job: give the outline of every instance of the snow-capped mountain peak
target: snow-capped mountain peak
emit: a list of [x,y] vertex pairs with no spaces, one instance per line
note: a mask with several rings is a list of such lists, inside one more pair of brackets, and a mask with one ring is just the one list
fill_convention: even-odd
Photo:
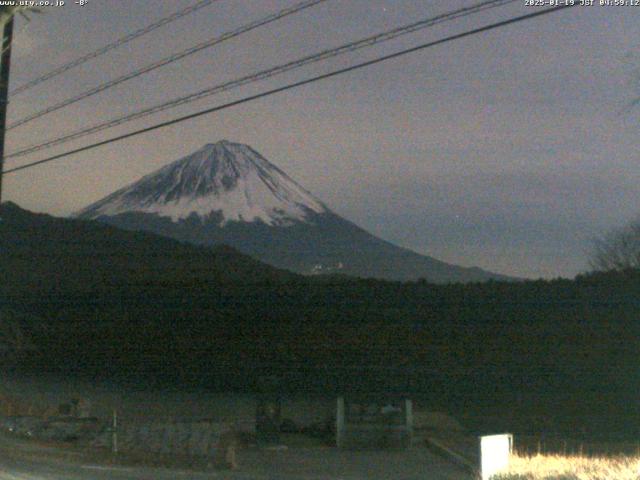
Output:
[[294,181],[285,173],[247,145],[223,140],[213,144],[207,144],[199,150],[156,171],[80,211],[77,215],[86,218],[95,218],[126,213],[148,213],[170,218],[175,222],[197,214],[203,220],[213,214],[221,215],[223,225],[229,222],[250,222],[261,221],[268,225],[284,226],[297,221],[305,221],[310,213],[323,213],[328,211],[326,206]]
[[145,231],[198,245],[209,246],[226,244],[246,254],[277,267],[305,274],[336,274],[407,281],[422,278],[435,282],[478,281],[504,277],[478,269],[455,266],[392,244],[371,234],[333,212],[281,170],[247,145],[222,140],[213,144],[207,144],[197,151],[162,168],[157,171],[89,206],[76,215],[81,218],[97,220],[126,230]]

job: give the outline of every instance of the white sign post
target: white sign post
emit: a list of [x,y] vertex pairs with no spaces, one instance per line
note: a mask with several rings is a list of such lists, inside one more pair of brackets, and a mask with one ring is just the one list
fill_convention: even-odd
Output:
[[513,435],[509,434],[500,434],[480,437],[480,462],[481,476],[482,480],[488,480],[494,475],[508,468],[510,456],[512,452],[513,444]]

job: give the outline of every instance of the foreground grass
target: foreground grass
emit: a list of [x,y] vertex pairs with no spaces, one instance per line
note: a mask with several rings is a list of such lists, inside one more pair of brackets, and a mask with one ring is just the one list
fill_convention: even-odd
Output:
[[492,477],[493,480],[640,480],[640,457],[630,457],[626,456],[614,457],[600,457],[594,458],[578,456],[544,455],[526,456],[512,455],[509,470],[503,474]]

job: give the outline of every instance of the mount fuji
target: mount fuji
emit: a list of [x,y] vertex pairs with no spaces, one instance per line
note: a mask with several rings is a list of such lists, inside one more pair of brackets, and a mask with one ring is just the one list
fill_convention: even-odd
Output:
[[199,150],[152,173],[76,213],[77,218],[98,220],[124,229],[147,231],[198,245],[213,245],[226,244],[269,264],[303,274],[334,273],[394,280],[415,280],[421,278],[437,283],[482,281],[508,278],[479,269],[455,266],[392,244],[376,237],[331,211],[326,205],[298,184],[285,173],[249,146],[224,140],[214,144],[208,144]]

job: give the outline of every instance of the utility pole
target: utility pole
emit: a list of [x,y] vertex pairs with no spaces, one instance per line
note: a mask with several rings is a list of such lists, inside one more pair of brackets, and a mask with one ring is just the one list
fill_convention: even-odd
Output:
[[3,32],[2,49],[2,53],[0,61],[0,206],[2,202],[2,189],[3,177],[6,124],[8,101],[10,65],[14,18],[12,16],[4,26]]
[[112,426],[111,430],[112,434],[112,453],[117,454],[118,452],[118,439],[117,430],[118,426],[117,415],[117,410],[113,408],[112,422]]

